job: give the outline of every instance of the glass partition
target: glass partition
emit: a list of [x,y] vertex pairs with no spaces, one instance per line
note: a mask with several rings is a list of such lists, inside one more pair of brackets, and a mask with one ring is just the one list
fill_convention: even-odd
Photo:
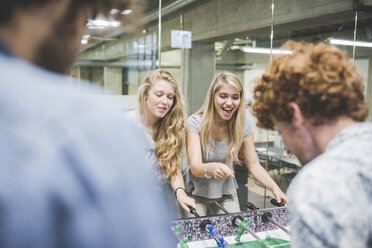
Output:
[[[78,78],[88,80],[103,86],[107,93],[106,97],[115,97],[131,108],[136,108],[136,91],[147,72],[160,66],[173,74],[181,87],[185,100],[185,111],[188,116],[197,111],[204,101],[210,83],[217,72],[228,71],[235,73],[245,86],[246,107],[248,111],[253,100],[252,93],[256,78],[260,77],[270,62],[273,51],[290,39],[300,41],[329,43],[341,48],[351,57],[364,79],[366,97],[371,103],[372,89],[372,65],[371,61],[372,47],[372,16],[364,9],[353,10],[351,3],[339,0],[325,2],[319,1],[277,1],[271,0],[257,1],[235,0],[217,0],[199,1],[164,0],[160,1],[148,1],[148,6],[141,21],[142,27],[132,34],[118,28],[109,31],[101,32],[88,29],[83,51],[71,74]],[[275,131],[268,131],[255,127],[254,134],[256,151],[260,162],[284,192],[301,167],[297,159],[286,152],[279,134]],[[246,204],[248,200],[261,208],[273,207],[269,201],[273,195],[269,192],[242,167],[235,172],[241,180],[238,191],[241,210],[247,210]],[[171,30],[183,30],[192,32],[192,48],[172,48]],[[186,168],[188,164],[186,155],[181,168]],[[255,123],[255,118],[251,116],[252,122]],[[161,63],[159,66],[159,53],[161,58]]]

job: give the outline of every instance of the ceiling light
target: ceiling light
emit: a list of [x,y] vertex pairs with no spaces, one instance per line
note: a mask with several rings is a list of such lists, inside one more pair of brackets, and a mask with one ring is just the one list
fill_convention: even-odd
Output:
[[349,40],[335,39],[330,39],[330,44],[339,45],[351,46],[366,47],[372,47],[372,43],[370,42],[353,41]]
[[271,54],[272,51],[272,54],[292,54],[293,52],[288,50],[274,49],[265,48],[253,47],[243,47],[242,46],[241,51],[248,53],[252,53],[267,54]]
[[132,10],[131,9],[127,9],[123,11],[120,13],[123,15],[128,15],[132,13]]
[[116,9],[112,9],[110,12],[110,14],[114,15],[119,13],[120,11]]
[[101,29],[111,27],[118,27],[120,26],[120,22],[116,21],[102,20],[89,20],[87,24],[87,27],[90,29]]

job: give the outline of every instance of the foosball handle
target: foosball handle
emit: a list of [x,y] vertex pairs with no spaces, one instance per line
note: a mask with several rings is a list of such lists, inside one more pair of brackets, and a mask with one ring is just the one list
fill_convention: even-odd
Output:
[[276,199],[272,198],[270,201],[272,205],[279,207],[283,207],[285,205],[283,203],[279,203]]
[[272,214],[269,212],[265,212],[261,217],[262,221],[265,223],[270,221],[269,218],[272,218]]
[[232,221],[232,225],[235,226],[237,226],[238,227],[241,221],[242,222],[243,221],[243,217],[239,215],[234,217],[233,217]]
[[210,220],[208,219],[206,219],[202,221],[199,226],[201,229],[201,230],[206,231],[208,231],[207,226],[208,225],[212,224]]
[[196,209],[190,206],[188,206],[189,209],[191,214],[192,214],[199,218],[200,216],[196,211]]
[[256,207],[253,203],[249,202],[248,201],[246,205],[248,209],[253,210],[257,210],[260,209]]

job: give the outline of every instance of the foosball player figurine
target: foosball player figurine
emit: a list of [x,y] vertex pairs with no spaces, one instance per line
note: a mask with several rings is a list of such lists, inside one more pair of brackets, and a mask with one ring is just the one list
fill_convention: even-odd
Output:
[[174,231],[177,237],[180,237],[180,227],[181,226],[177,225],[174,227]]
[[235,239],[238,242],[240,242],[241,237],[247,228],[249,221],[249,219],[248,218],[244,218],[243,221],[241,221],[238,228],[237,235]]
[[188,237],[183,237],[182,242],[180,244],[180,248],[189,248],[189,246],[187,244],[188,240],[189,241]]
[[225,248],[227,244],[228,245],[226,241],[224,240],[223,236],[219,236],[217,239],[217,232],[211,224],[208,224],[207,227],[208,231],[213,238],[216,242],[218,246],[218,247],[222,247]]
[[261,241],[261,248],[267,248],[269,245],[271,238],[270,234],[269,236],[268,234],[265,239]]
[[215,236],[217,233],[213,226],[209,224],[208,223],[207,227],[211,236],[215,238]]
[[219,236],[218,240],[219,242],[218,243],[218,247],[224,248],[228,247],[228,243],[225,241],[223,236]]

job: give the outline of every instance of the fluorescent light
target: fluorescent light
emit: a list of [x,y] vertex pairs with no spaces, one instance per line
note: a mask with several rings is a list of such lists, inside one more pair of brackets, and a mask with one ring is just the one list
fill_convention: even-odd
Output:
[[120,13],[123,15],[128,15],[132,13],[132,10],[131,9],[127,9],[123,11]]
[[348,40],[336,39],[330,39],[330,44],[341,45],[350,46],[367,47],[372,47],[372,43],[370,42],[352,41]]
[[251,47],[243,47],[242,46],[241,51],[248,53],[252,53],[267,54],[271,54],[271,51],[274,54],[292,54],[293,52],[288,50],[274,49],[265,48]]
[[109,27],[118,27],[120,26],[120,22],[116,21],[102,20],[89,20],[87,24],[88,28],[91,29],[101,29]]
[[115,15],[119,13],[119,12],[123,15],[128,15],[132,13],[133,11],[131,9],[127,9],[120,12],[120,10],[116,9],[112,9],[110,12],[110,14]]
[[117,9],[112,9],[110,12],[110,14],[114,15],[119,13],[119,10]]

